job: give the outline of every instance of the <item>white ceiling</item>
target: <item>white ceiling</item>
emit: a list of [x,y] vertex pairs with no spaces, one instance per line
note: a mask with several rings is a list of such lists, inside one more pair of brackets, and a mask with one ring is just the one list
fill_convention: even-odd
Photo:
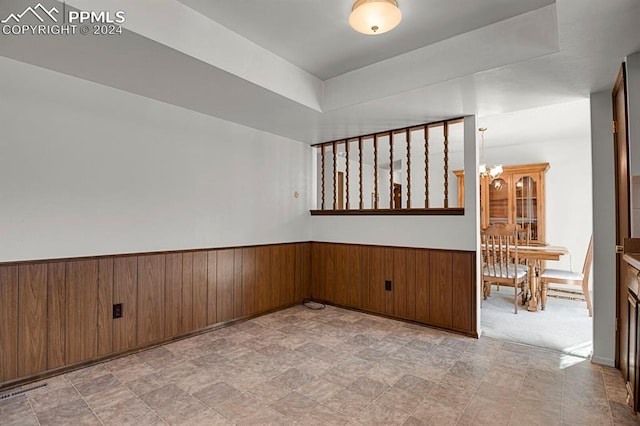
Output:
[[382,60],[464,33],[468,32],[553,3],[553,0],[531,0],[527,1],[497,0],[472,1],[466,0],[400,0],[399,4],[403,13],[402,24],[393,31],[376,37],[364,35],[354,31],[346,24],[352,4],[351,0],[298,1],[283,0],[178,0],[186,5],[319,78],[325,80]]
[[477,121],[478,127],[486,127],[485,138],[485,145],[487,149],[498,146],[541,143],[547,141],[554,141],[558,142],[579,140],[584,141],[590,139],[590,108],[588,99],[577,100],[577,101],[524,110],[515,111],[496,115],[479,117]]
[[[91,10],[126,10],[125,34],[114,36],[0,36],[0,56],[67,74],[308,143],[321,142],[471,114],[483,117],[586,99],[591,92],[611,89],[620,62],[629,54],[640,50],[640,1],[636,0],[400,0],[404,18],[398,28],[384,35],[369,37],[353,32],[346,23],[352,0],[91,0],[68,0],[65,5]],[[34,1],[0,2],[0,18],[19,12]],[[62,6],[62,2],[43,0],[42,4]]]

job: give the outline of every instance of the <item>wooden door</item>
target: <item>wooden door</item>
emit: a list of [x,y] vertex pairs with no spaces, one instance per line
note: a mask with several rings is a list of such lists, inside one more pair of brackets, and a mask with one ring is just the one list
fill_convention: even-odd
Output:
[[[612,93],[614,126],[613,130],[616,196],[616,246],[622,246],[624,239],[630,237],[629,189],[628,150],[625,69],[626,65],[622,64]],[[626,263],[623,259],[623,253],[616,253],[616,292],[617,300],[616,319],[617,323],[616,340],[616,366],[621,369],[623,377],[627,377],[628,326],[627,293],[623,279]]]
[[401,209],[402,207],[402,185],[400,184],[394,183],[393,186],[393,208],[396,209]]

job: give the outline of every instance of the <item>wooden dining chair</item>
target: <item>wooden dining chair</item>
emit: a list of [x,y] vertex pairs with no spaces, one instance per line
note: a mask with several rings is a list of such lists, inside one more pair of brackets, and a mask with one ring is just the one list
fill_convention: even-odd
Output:
[[565,270],[555,269],[544,269],[540,277],[540,281],[543,291],[547,290],[550,284],[560,284],[572,286],[579,286],[578,288],[574,287],[557,288],[553,289],[576,295],[582,295],[584,301],[586,301],[589,316],[592,317],[592,305],[588,285],[593,254],[593,236],[591,236],[583,266],[582,273]]
[[[530,238],[531,234],[530,225],[526,224],[523,226],[516,226],[517,233],[517,237],[518,245],[521,246],[523,245],[528,246],[532,243]],[[520,258],[518,263],[523,265],[528,266],[528,259],[524,258],[524,259]],[[500,283],[496,283],[496,290],[499,291],[500,289]],[[490,294],[490,288],[489,290],[489,296]]]
[[514,287],[514,308],[516,315],[518,310],[518,296],[526,294],[528,279],[528,267],[519,263],[518,252],[518,237],[515,225],[492,225],[481,231],[481,247],[483,294],[485,301],[493,283]]

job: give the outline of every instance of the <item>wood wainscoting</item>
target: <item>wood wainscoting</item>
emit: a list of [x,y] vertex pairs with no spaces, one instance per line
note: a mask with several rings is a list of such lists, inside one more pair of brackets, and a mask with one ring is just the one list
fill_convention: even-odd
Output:
[[[0,266],[0,390],[42,377],[155,345],[235,321],[291,306],[309,298],[337,305],[447,329],[476,337],[476,302],[475,253],[471,252],[329,243],[304,242],[260,246],[138,254],[6,263]],[[121,304],[121,318],[113,318],[116,304]]]
[[[0,265],[0,389],[34,379],[55,371],[85,364],[164,342],[237,319],[250,317],[298,303],[309,297],[310,269],[310,243],[292,243],[262,246],[57,260],[7,263]],[[122,304],[122,318],[113,319],[115,304]]]
[[311,247],[312,257],[311,295],[314,300],[416,322],[450,330],[477,337],[476,320],[476,252],[327,243],[313,242]]

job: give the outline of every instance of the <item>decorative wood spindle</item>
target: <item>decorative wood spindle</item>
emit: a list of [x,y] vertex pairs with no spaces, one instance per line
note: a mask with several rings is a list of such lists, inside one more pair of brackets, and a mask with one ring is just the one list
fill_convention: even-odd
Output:
[[374,209],[378,209],[378,171],[377,158],[378,136],[374,134],[374,203],[373,207]]
[[389,136],[389,140],[390,162],[390,207],[392,210],[395,206],[394,205],[394,193],[393,170],[393,137],[394,133],[390,131]]
[[425,164],[425,208],[429,208],[429,128],[425,124],[424,129],[424,142]]
[[[411,155],[413,150],[412,143],[412,131],[424,130],[424,209],[431,209],[430,202],[430,166],[429,151],[430,129],[442,126],[443,138],[443,169],[444,173],[443,186],[443,209],[450,209],[449,194],[449,125],[461,122],[461,118],[447,121],[425,124],[418,127],[410,127],[382,132],[367,136],[322,143],[317,145],[321,150],[321,210],[326,211],[332,209],[327,207],[327,157],[327,149],[331,146],[332,152],[333,182],[332,192],[333,196],[332,210],[353,210],[349,213],[359,213],[354,210],[383,210],[408,209],[419,214],[420,202],[415,207],[412,198],[412,166]],[[389,137],[389,207],[380,205],[380,186],[378,142],[380,137]],[[402,190],[401,182],[395,182],[394,175],[394,140],[395,134],[405,132],[405,139],[406,147],[399,148],[400,155],[395,159],[400,162],[402,157],[406,155],[406,191]],[[364,149],[368,146],[369,138],[373,138],[373,176],[374,180],[371,206],[366,208],[365,197],[369,196],[365,191]],[[351,204],[351,180],[355,178],[350,162],[352,158],[350,146],[357,141],[358,145],[358,168],[357,172],[358,186],[358,202]],[[396,187],[400,190],[399,197],[394,196]],[[341,153],[338,149],[344,144],[345,153]],[[402,193],[406,194],[406,202],[402,202]],[[341,161],[338,157],[344,158],[345,162],[344,169]],[[406,153],[402,154],[401,149],[406,149]],[[394,214],[388,211],[381,214]],[[381,184],[384,189],[384,177]],[[460,214],[455,210],[452,214]],[[397,197],[400,202],[396,204]],[[339,166],[343,171],[338,171]]]
[[346,157],[345,155],[346,163],[346,201],[345,206],[346,210],[349,210],[350,208],[349,182],[350,176],[349,178],[350,173],[349,156],[349,140],[345,140],[344,145],[345,143]]
[[333,162],[333,210],[337,210],[337,157],[336,142],[332,142]]
[[320,150],[321,148],[321,167],[322,181],[321,185],[322,189],[321,200],[321,210],[325,210],[325,145],[321,145]]
[[359,207],[360,209],[364,209],[363,197],[363,172],[362,149],[362,137],[358,138],[359,160]]
[[411,162],[410,158],[411,144],[411,134],[409,129],[406,130],[406,139],[407,149],[406,153],[407,157],[407,201],[406,205],[409,210],[411,207]]
[[448,138],[448,122],[444,122],[443,126],[444,140],[444,208],[448,208],[448,150],[449,152],[448,143],[449,145]]

